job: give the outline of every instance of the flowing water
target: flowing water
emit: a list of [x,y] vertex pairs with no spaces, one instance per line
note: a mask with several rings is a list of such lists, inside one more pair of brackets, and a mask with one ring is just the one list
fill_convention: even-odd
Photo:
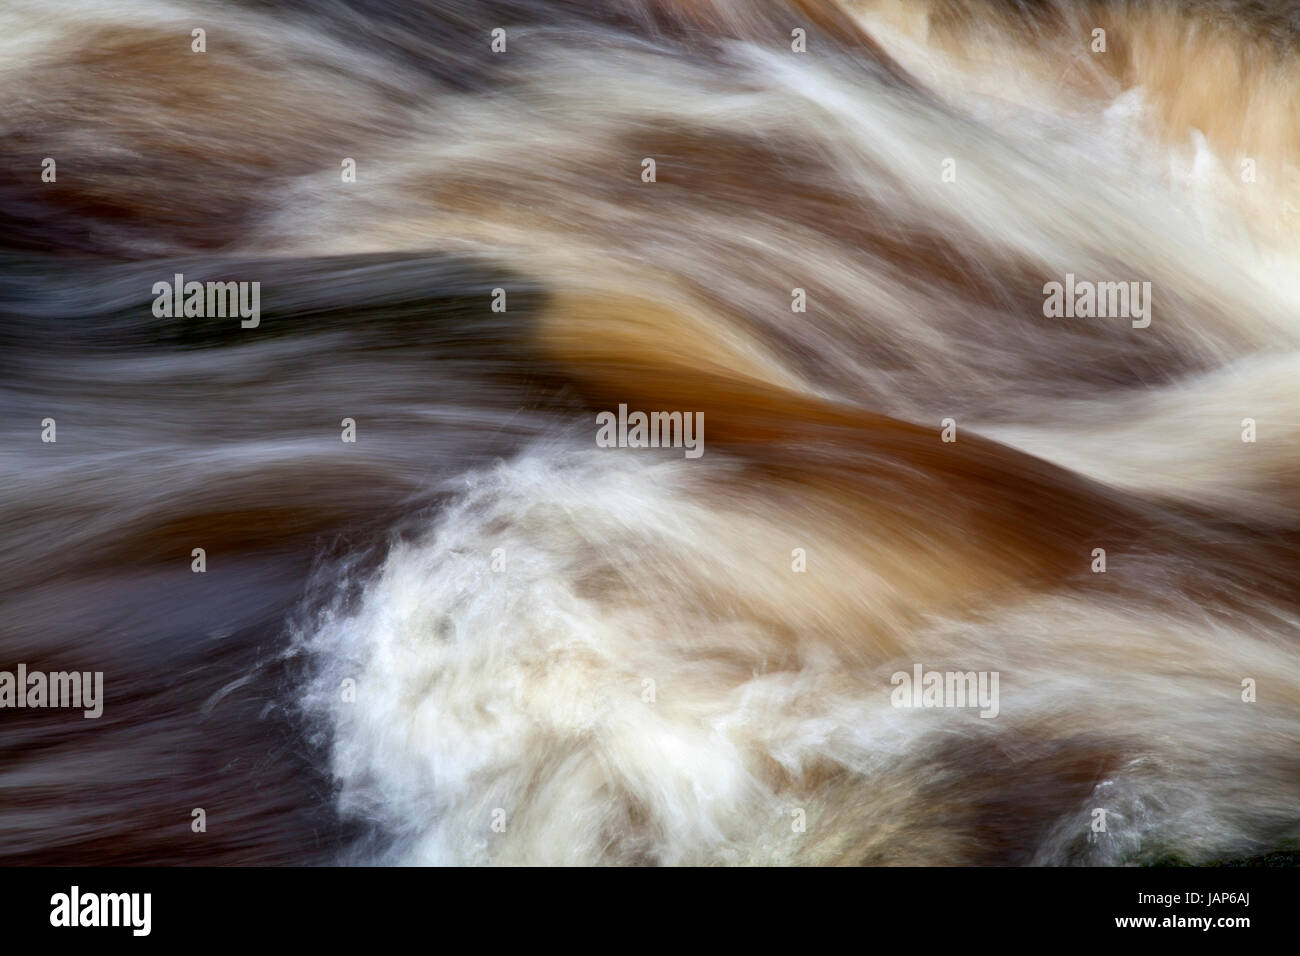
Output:
[[[1289,2],[1023,4],[956,0],[306,0],[194,3],[1,0],[0,37],[0,668],[104,673],[104,710],[0,709],[0,862],[19,863],[1099,864],[1291,860],[1300,838],[1300,268],[1300,7]],[[700,449],[601,447],[597,417],[620,408],[701,415]],[[897,678],[915,669],[996,675],[996,708],[898,706]],[[1070,278],[1150,289],[1134,316],[1048,316],[1045,285]],[[176,314],[156,284],[258,282],[257,317]]]

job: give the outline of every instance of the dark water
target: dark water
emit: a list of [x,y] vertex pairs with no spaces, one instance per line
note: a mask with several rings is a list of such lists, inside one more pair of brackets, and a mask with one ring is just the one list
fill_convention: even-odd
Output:
[[[539,295],[514,282],[516,312],[495,324],[482,307],[499,276],[470,261],[427,256],[378,260],[368,257],[257,263],[266,290],[260,334],[251,343],[234,320],[185,324],[153,319],[147,289],[158,274],[240,267],[185,260],[136,266],[10,259],[4,274],[5,518],[3,646],[6,660],[48,670],[103,670],[107,701],[102,719],[86,721],[79,711],[8,711],[3,738],[6,791],[1,850],[12,863],[317,863],[335,858],[346,832],[335,816],[321,752],[307,739],[295,712],[294,668],[284,658],[286,620],[339,561],[360,562],[398,528],[435,508],[463,470],[509,454],[540,427],[541,409],[563,400],[520,334]],[[339,440],[344,416],[360,423],[356,446]],[[208,811],[207,834],[189,830],[193,807]],[[56,419],[57,442],[41,443],[39,421]],[[191,548],[207,550],[206,573],[191,572]]]

